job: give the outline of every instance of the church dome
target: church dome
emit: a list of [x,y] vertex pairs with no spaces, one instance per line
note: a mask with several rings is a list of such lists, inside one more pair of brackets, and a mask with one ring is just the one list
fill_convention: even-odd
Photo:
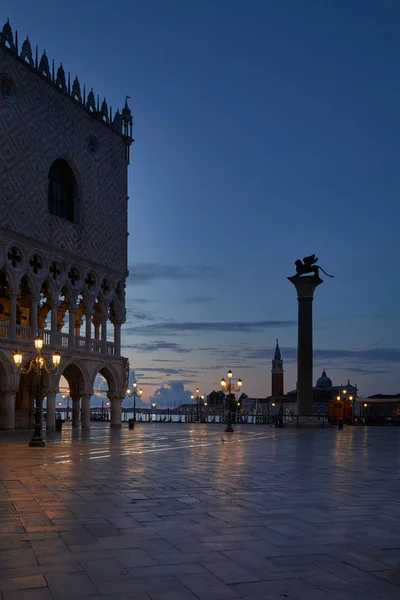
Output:
[[331,378],[327,377],[325,369],[324,369],[321,377],[317,379],[316,383],[316,387],[319,388],[326,389],[332,387],[332,383]]

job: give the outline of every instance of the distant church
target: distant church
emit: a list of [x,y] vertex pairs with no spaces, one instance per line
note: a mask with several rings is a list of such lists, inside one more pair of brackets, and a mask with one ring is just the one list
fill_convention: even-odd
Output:
[[[270,408],[270,412],[284,412],[282,414],[297,413],[297,391],[293,390],[284,395],[284,375],[283,362],[278,341],[277,339],[274,355],[272,360],[271,379],[271,396],[263,400],[259,400],[260,405],[267,403]],[[317,380],[314,388],[313,386],[313,410],[314,414],[326,414],[334,412],[335,405],[338,404],[337,398],[345,389],[347,397],[357,398],[357,386],[351,384],[349,379],[346,385],[333,385],[332,381],[327,375],[324,368],[322,374]]]
[[56,350],[61,354],[61,364],[57,374],[42,374],[47,406],[47,428],[55,427],[55,401],[61,375],[67,379],[72,400],[72,426],[90,428],[90,401],[97,373],[102,374],[108,383],[112,427],[121,427],[121,403],[125,395],[129,368],[127,359],[121,357],[121,327],[125,320],[125,285],[127,274],[127,211],[128,201],[127,176],[132,140],[132,117],[128,105],[115,112],[91,90],[87,93],[84,86],[60,65],[56,68],[44,52],[34,51],[28,38],[20,45],[7,21],[0,33],[0,411],[0,428],[31,427],[33,420],[33,398],[36,392],[35,374],[20,375],[13,362],[14,351],[21,350],[25,368],[35,355],[34,338],[39,335],[44,341],[43,355],[48,356]]

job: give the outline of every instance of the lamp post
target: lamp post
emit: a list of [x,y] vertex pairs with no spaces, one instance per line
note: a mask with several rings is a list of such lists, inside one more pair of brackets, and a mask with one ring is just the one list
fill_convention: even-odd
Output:
[[353,404],[353,395],[347,396],[347,390],[343,388],[341,395],[338,395],[336,399],[338,401],[343,403],[343,416],[342,414],[343,421],[343,425],[346,421],[346,406],[347,402],[352,408]]
[[196,400],[197,406],[197,413],[196,420],[198,421],[200,420],[201,412],[201,402],[205,401],[204,400],[204,395],[199,395],[200,391],[198,387],[196,390],[196,395],[195,397],[192,393],[191,398],[191,400]]
[[140,398],[143,392],[141,388],[137,391],[137,383],[135,380],[132,385],[133,385],[133,390],[129,389],[128,387],[127,392],[128,397],[133,397],[133,419],[129,421],[129,427],[130,429],[134,429],[134,425],[136,420],[136,399],[139,395]]
[[35,337],[34,342],[36,351],[36,355],[30,362],[27,368],[22,367],[23,356],[21,350],[16,350],[13,355],[14,363],[22,374],[34,373],[37,378],[37,385],[35,399],[35,426],[33,435],[29,443],[30,447],[44,447],[45,443],[41,435],[41,431],[42,405],[43,401],[42,392],[42,376],[43,372],[51,374],[56,372],[61,362],[61,355],[57,352],[52,353],[52,360],[53,366],[49,366],[46,358],[42,355],[43,341],[42,337]]
[[70,393],[69,391],[66,393],[62,394],[62,399],[66,401],[66,420],[69,420],[69,405]]
[[[220,382],[222,390],[225,395],[225,389],[227,393],[228,403],[228,408],[226,416],[227,420],[227,426],[225,430],[227,432],[233,432],[231,420],[231,415],[230,404],[232,400],[232,396],[234,392],[238,392],[241,390],[243,383],[240,377],[237,381],[237,389],[232,381],[233,374],[230,369],[227,374],[228,378],[228,383],[223,377]],[[226,398],[224,398],[225,404],[226,408]]]

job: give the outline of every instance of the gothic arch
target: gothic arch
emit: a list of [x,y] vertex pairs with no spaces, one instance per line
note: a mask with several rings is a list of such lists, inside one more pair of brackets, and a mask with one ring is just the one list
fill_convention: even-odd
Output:
[[71,358],[67,360],[62,359],[58,375],[58,383],[62,375],[68,382],[71,395],[79,396],[85,393],[91,392],[93,386],[91,386],[91,379],[88,371],[84,363],[78,358]]
[[119,390],[120,386],[120,379],[116,370],[113,365],[107,362],[103,362],[96,366],[96,368],[93,374],[91,383],[93,388],[97,374],[99,373],[106,379],[108,386],[110,392],[115,392]]

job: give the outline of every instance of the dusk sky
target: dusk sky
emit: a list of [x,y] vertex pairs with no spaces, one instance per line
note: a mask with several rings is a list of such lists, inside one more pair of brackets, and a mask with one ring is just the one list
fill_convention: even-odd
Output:
[[123,347],[147,400],[152,395],[181,400],[183,389],[211,392],[230,368],[244,382],[243,391],[254,398],[270,396],[271,362],[277,337],[284,361],[286,392],[296,386],[297,308],[296,291],[287,278],[295,273],[294,261],[315,252],[326,271],[335,275],[316,290],[314,305],[314,381],[325,367],[334,384],[356,382],[361,395],[400,392],[399,264],[400,60],[400,3],[396,0],[138,0],[93,1],[7,0],[2,3],[3,23],[8,17],[20,40],[28,37],[58,63],[116,109],[128,95],[134,119],[134,136],[129,173],[129,277],[127,289],[128,318],[123,331]]

